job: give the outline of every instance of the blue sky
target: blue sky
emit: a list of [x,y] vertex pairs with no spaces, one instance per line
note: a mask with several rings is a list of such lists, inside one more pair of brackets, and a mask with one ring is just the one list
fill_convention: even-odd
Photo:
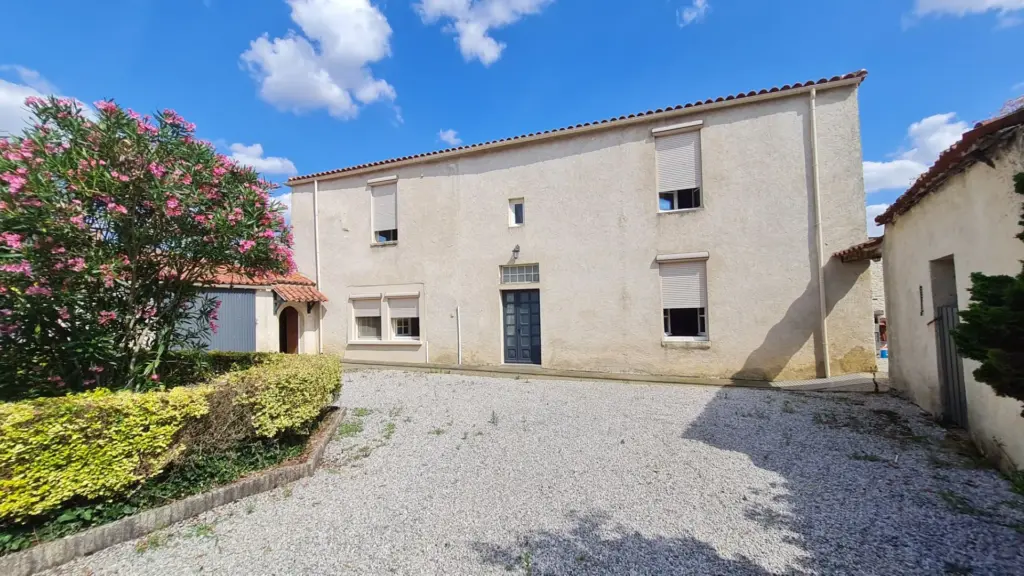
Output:
[[970,125],[995,114],[1006,100],[1024,93],[1024,0],[603,0],[108,0],[90,3],[61,0],[7,1],[4,7],[5,32],[0,38],[0,131],[18,130],[24,113],[20,102],[28,95],[53,92],[90,102],[107,97],[144,112],[171,107],[198,125],[200,135],[274,179],[446,147],[453,143],[472,143],[690,101],[866,69],[870,72],[860,97],[868,211],[878,213]]

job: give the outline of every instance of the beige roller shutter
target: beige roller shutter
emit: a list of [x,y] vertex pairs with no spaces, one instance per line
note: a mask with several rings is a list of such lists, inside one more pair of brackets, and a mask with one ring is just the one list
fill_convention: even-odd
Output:
[[686,261],[660,264],[663,308],[707,308],[706,285],[706,261]]
[[388,301],[390,317],[393,319],[398,318],[419,318],[418,298],[414,297],[404,297],[402,298],[389,298]]
[[381,316],[381,300],[365,299],[360,300],[353,300],[352,304],[356,317],[377,317]]
[[658,191],[663,192],[696,188],[701,187],[701,166],[700,131],[690,131],[655,138],[658,186]]
[[397,183],[373,186],[371,191],[373,206],[373,228],[374,232],[397,229]]

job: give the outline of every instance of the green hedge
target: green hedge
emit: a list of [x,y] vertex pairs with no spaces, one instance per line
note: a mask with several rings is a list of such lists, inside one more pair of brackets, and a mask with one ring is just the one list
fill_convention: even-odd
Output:
[[180,458],[227,448],[243,441],[307,432],[341,385],[341,359],[332,356],[236,355],[216,354],[206,364],[222,370],[227,366],[249,366],[216,378],[208,384],[141,393],[97,391],[59,397],[0,404],[0,522],[17,521],[53,510],[72,500],[112,499],[127,493]]

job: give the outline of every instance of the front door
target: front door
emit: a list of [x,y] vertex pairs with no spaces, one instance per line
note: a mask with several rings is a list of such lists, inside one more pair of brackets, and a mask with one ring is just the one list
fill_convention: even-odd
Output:
[[505,359],[505,363],[534,364],[541,364],[540,290],[515,290],[503,292]]

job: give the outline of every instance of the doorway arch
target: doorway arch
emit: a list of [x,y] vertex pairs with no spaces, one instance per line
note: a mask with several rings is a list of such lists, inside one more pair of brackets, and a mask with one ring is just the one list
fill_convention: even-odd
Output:
[[279,315],[279,349],[282,353],[293,354],[299,354],[300,328],[300,317],[298,312],[293,306],[285,306],[281,311]]

